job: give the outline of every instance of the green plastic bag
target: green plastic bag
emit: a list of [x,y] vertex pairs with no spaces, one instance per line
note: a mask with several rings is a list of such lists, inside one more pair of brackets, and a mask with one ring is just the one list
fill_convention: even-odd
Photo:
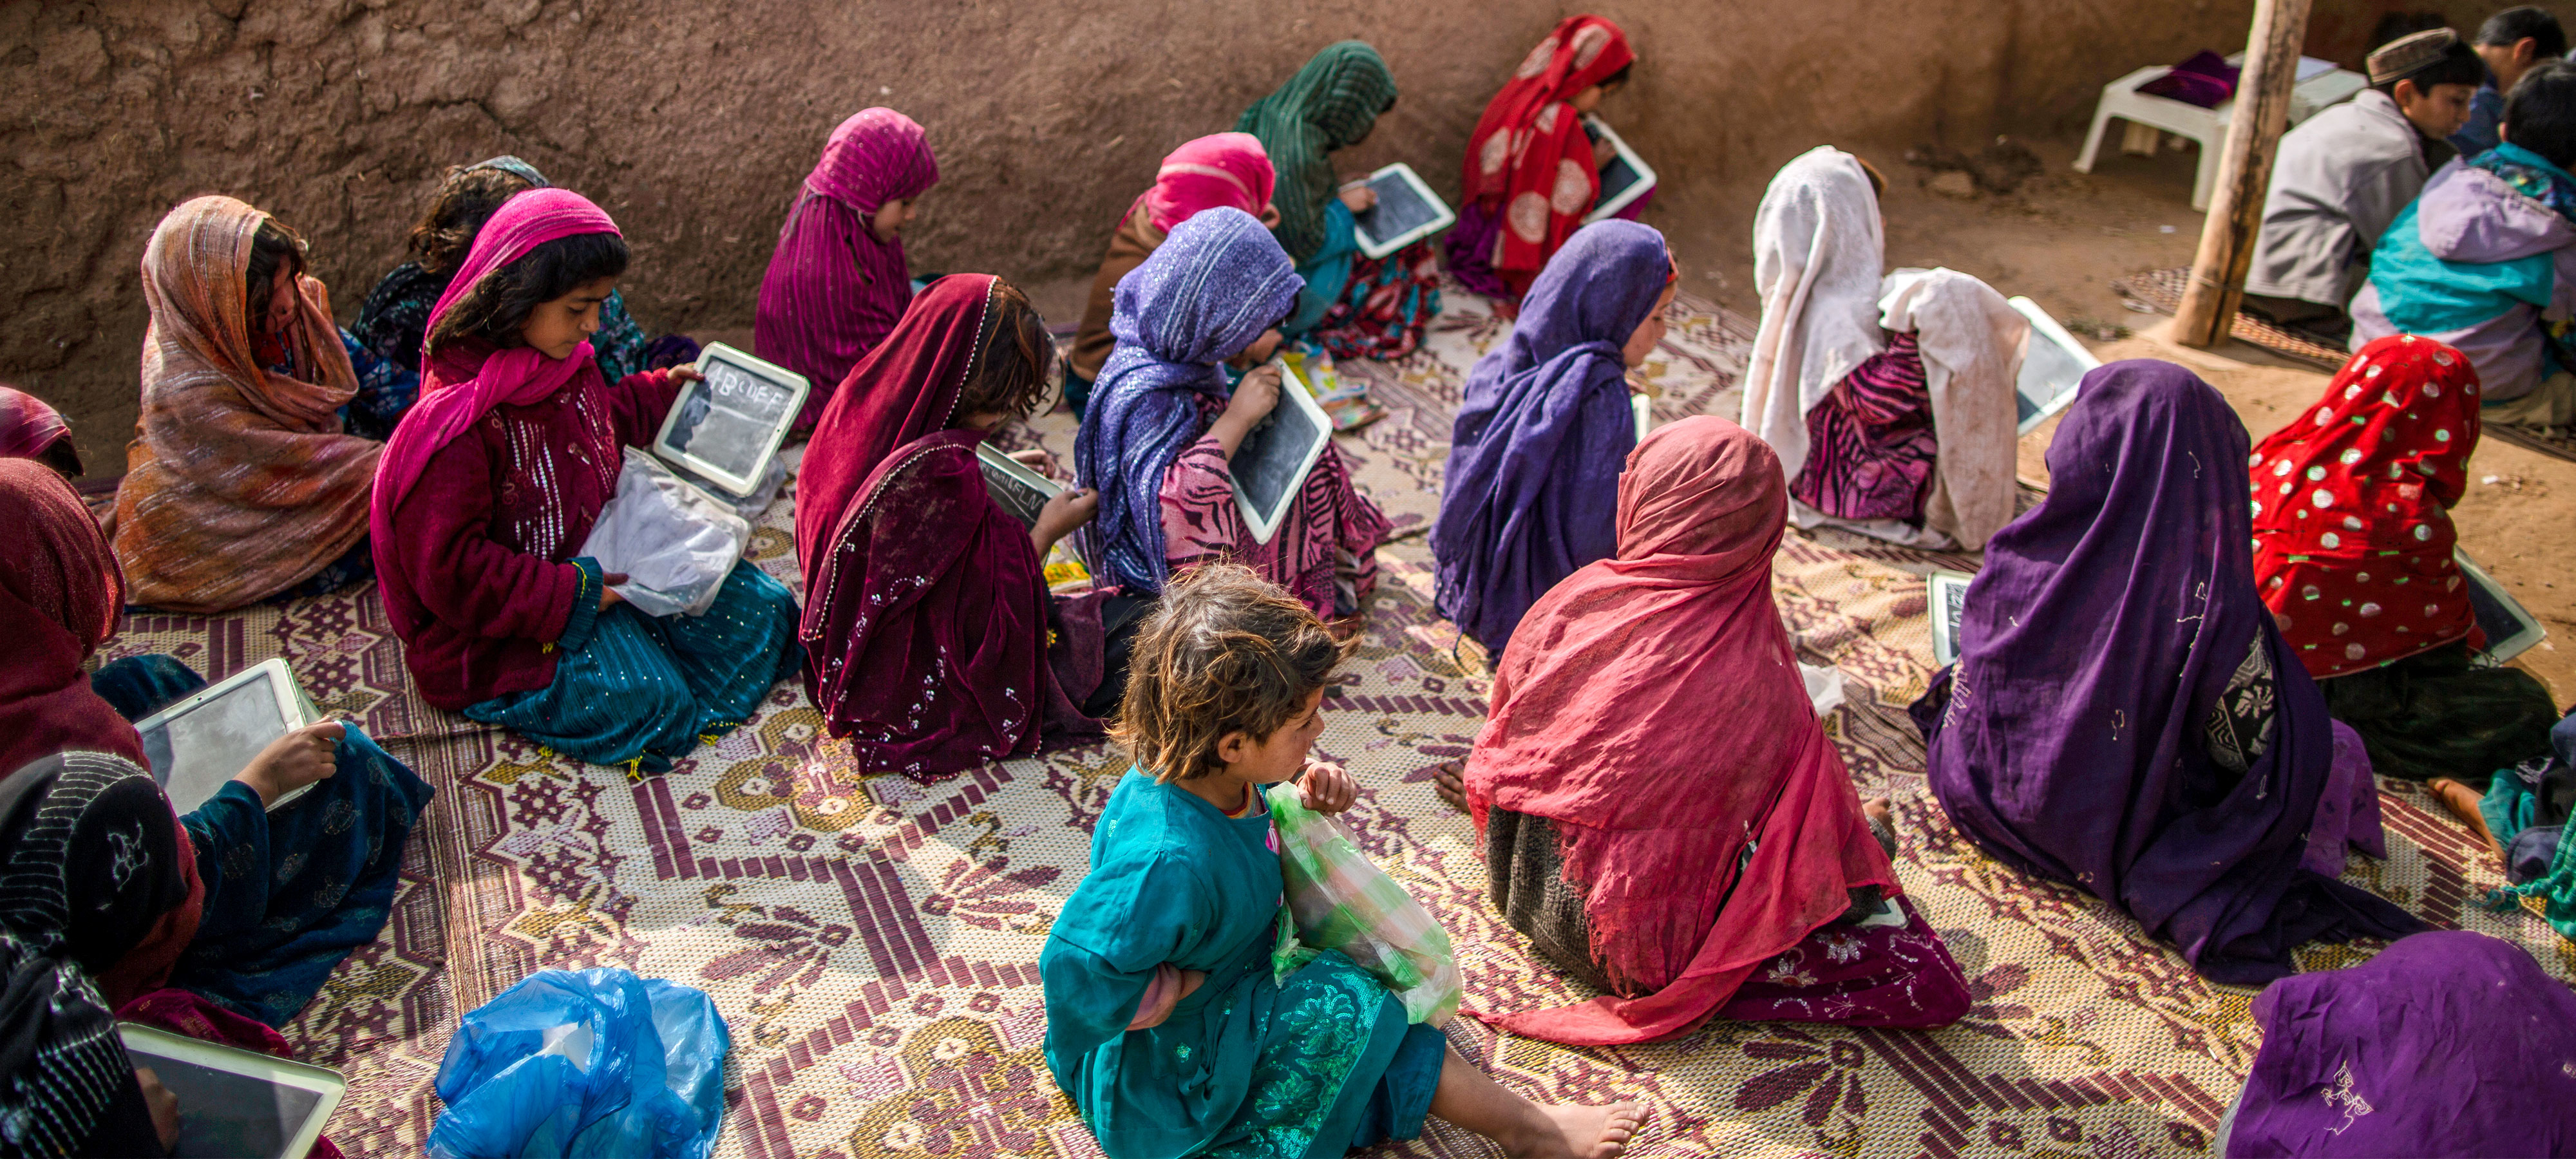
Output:
[[1450,938],[1425,907],[1359,850],[1348,830],[1337,821],[1306,808],[1294,782],[1282,782],[1266,791],[1279,838],[1286,897],[1273,956],[1274,977],[1281,981],[1325,950],[1338,951],[1382,983],[1403,1002],[1410,1023],[1443,1026],[1459,1007],[1463,984]]

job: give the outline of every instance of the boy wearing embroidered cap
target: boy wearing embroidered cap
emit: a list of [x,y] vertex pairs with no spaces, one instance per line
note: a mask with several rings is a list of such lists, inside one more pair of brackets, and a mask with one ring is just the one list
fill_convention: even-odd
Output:
[[2398,214],[2422,191],[2430,173],[2455,155],[2444,139],[2465,124],[2471,97],[2486,73],[2479,57],[2449,29],[2433,29],[2393,41],[2368,56],[2370,88],[2347,103],[2319,112],[2282,139],[2246,284],[2244,307],[2251,313],[2340,342],[2349,326],[2344,307],[2368,274],[2371,253]]

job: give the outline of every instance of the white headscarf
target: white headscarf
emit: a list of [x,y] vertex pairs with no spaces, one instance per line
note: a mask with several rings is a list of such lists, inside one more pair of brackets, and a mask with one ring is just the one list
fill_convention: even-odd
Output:
[[1856,367],[1885,348],[1878,303],[1883,265],[1883,228],[1875,192],[1857,157],[1822,145],[1792,160],[1775,175],[1758,208],[1754,229],[1755,273],[1763,310],[1746,373],[1740,423],[1772,445],[1787,479],[1794,479],[1805,465],[1810,443],[1804,416]]
[[1911,546],[1978,548],[2013,515],[2017,428],[2016,381],[2029,333],[2027,323],[1996,291],[1972,276],[1945,269],[1897,271],[1882,278],[1884,237],[1877,196],[1857,157],[1825,145],[1793,159],[1775,175],[1757,213],[1754,232],[1756,283],[1764,306],[1747,372],[1740,423],[1770,443],[1791,481],[1803,470],[1810,450],[1806,414],[1864,361],[1884,351],[1884,331],[1916,333],[1938,442],[1936,480],[1921,529],[1892,520],[1833,521],[1793,501],[1793,520],[1805,527],[1827,522]]

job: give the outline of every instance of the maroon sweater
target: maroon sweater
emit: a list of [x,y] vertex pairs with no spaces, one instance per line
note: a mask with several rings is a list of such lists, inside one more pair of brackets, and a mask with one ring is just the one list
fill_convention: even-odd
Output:
[[559,653],[586,645],[596,613],[597,586],[583,601],[584,573],[570,561],[615,490],[625,445],[647,446],[678,393],[667,371],[640,372],[609,386],[593,362],[551,397],[530,406],[502,406],[431,457],[422,477],[395,512],[391,555],[428,619],[405,643],[405,658],[424,700],[453,711],[494,697],[544,688],[552,682]]

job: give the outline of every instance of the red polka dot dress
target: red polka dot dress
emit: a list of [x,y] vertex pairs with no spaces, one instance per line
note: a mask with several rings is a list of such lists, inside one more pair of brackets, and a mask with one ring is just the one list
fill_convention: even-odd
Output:
[[2324,397],[2263,441],[2250,458],[2254,563],[2259,590],[2291,646],[2312,675],[2321,679],[2365,670],[2463,639],[2481,647],[2463,576],[2453,559],[2456,534],[2447,511],[2464,492],[2467,460],[2481,433],[2477,376],[2464,355],[2439,341],[2395,334],[2371,342],[2334,377]]

